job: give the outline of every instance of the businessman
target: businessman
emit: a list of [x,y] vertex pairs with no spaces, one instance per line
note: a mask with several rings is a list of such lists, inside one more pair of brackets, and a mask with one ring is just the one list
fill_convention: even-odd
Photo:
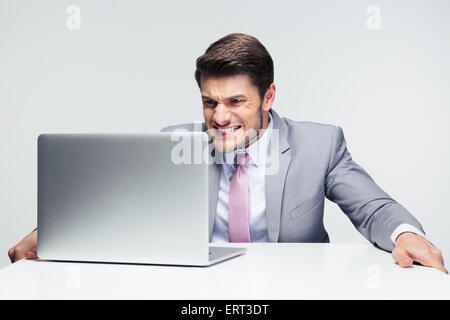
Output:
[[[330,242],[323,224],[324,197],[338,204],[359,232],[374,245],[390,252],[400,267],[409,267],[415,262],[447,272],[441,252],[428,241],[422,227],[412,214],[380,188],[372,179],[352,158],[347,148],[342,129],[332,125],[290,120],[279,116],[272,108],[276,91],[272,58],[263,45],[254,37],[244,34],[230,34],[214,42],[197,60],[195,78],[200,89],[203,108],[204,122],[200,129],[207,132],[213,145],[215,162],[210,165],[209,229],[211,242]],[[32,259],[36,258],[37,230],[35,230],[7,252],[12,262],[25,257]],[[196,130],[195,124],[183,124],[163,128],[161,131]],[[275,172],[269,172],[269,164],[273,165],[273,158],[277,164]]]

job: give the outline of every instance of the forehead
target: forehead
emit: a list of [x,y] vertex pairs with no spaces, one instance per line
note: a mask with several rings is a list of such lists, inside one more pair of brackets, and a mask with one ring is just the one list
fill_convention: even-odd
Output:
[[245,95],[249,97],[254,95],[258,95],[258,91],[257,87],[252,84],[249,76],[245,74],[236,75],[219,77],[206,77],[201,79],[201,92],[203,96],[207,96],[211,98],[225,98],[230,97],[236,95]]

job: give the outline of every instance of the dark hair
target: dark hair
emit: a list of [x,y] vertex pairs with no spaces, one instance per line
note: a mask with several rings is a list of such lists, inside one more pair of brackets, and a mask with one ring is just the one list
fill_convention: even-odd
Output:
[[211,44],[207,49],[204,54],[197,58],[196,65],[195,78],[199,87],[201,88],[201,77],[219,77],[243,74],[247,74],[251,80],[252,84],[258,88],[260,98],[263,99],[265,93],[274,79],[274,74],[273,61],[270,55],[264,46],[254,37],[246,34],[238,33],[233,33],[222,38]]

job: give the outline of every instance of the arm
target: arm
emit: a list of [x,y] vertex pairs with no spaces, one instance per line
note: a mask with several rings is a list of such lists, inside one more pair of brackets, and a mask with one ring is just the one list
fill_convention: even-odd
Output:
[[[347,149],[345,139],[341,128],[336,127],[334,134],[328,171],[325,183],[327,198],[336,203],[349,218],[358,231],[373,244],[387,251],[393,251],[393,256],[400,265],[405,266],[399,260],[409,252],[409,258],[417,262],[424,261],[421,257],[426,253],[433,257],[433,265],[438,265],[437,261],[442,260],[443,268],[443,260],[440,252],[434,251],[435,248],[424,238],[425,234],[422,227],[415,217],[405,208],[397,202],[379,187],[368,174],[368,173],[352,160],[351,156]],[[430,265],[430,258],[425,265]]]

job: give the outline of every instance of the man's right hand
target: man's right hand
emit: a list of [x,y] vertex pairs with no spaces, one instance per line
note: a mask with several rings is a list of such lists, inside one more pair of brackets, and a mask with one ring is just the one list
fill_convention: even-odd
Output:
[[23,258],[32,259],[37,259],[37,229],[28,235],[21,241],[13,247],[9,249],[8,254],[11,261],[13,263]]

